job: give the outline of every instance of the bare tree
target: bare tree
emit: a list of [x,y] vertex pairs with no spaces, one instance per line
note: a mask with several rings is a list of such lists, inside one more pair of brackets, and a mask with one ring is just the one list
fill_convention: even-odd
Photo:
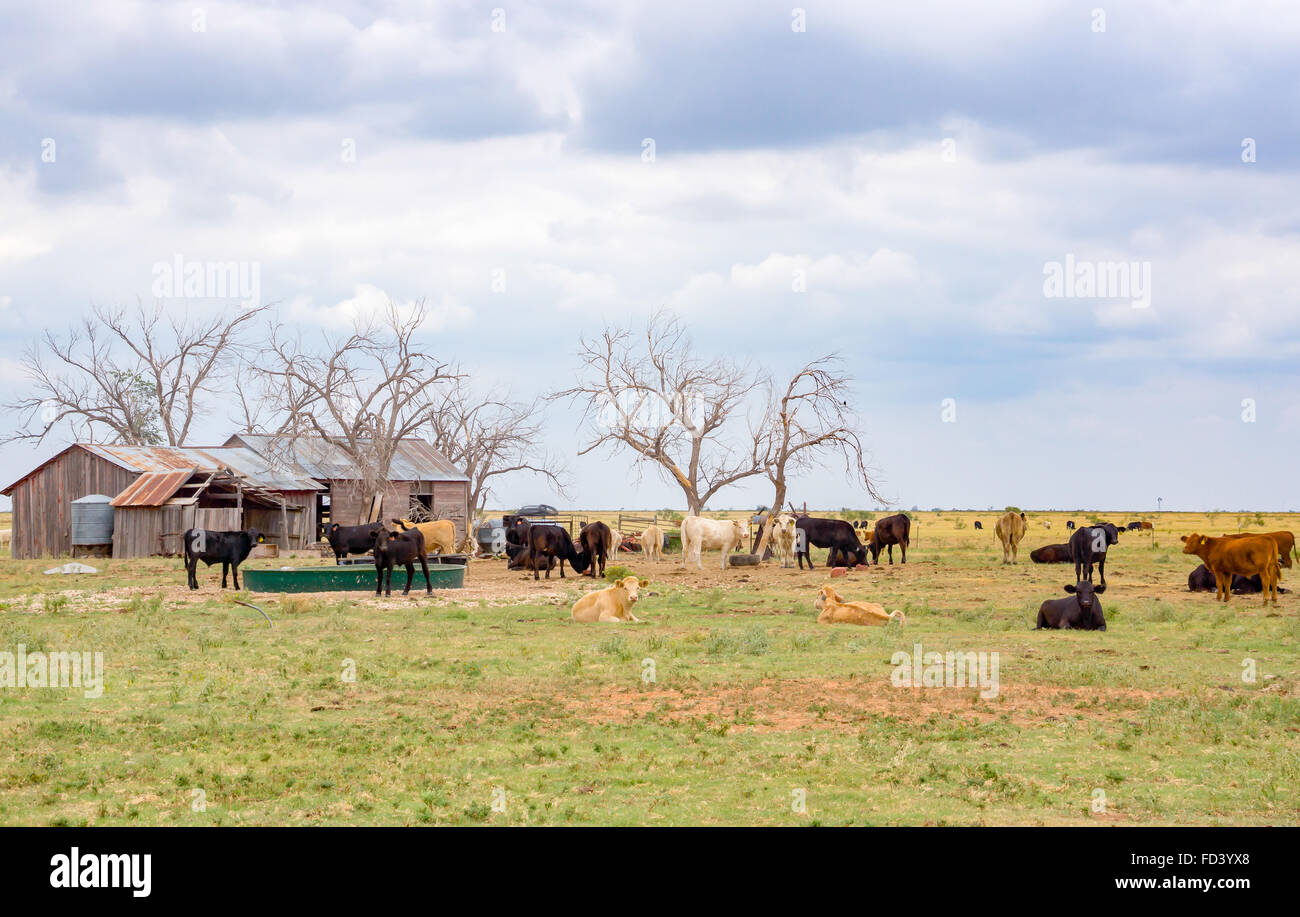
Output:
[[204,398],[216,391],[224,370],[241,351],[247,324],[267,307],[260,307],[198,319],[157,306],[150,312],[141,303],[135,311],[97,307],[64,337],[47,330],[25,353],[23,362],[32,386],[30,394],[6,406],[24,416],[21,426],[5,441],[22,440],[41,442],[62,424],[70,424],[75,435],[133,445],[185,445],[195,418],[205,411]]
[[256,370],[280,422],[273,434],[291,457],[294,442],[307,435],[333,440],[354,464],[363,497],[373,499],[387,486],[392,462],[401,441],[428,425],[438,406],[437,388],[457,377],[447,365],[418,349],[415,338],[428,313],[422,300],[406,311],[389,302],[383,316],[356,321],[350,334],[336,337],[325,335],[319,348],[306,347],[299,336],[289,336],[283,325],[273,325],[265,351],[268,358],[260,361]]
[[463,469],[470,482],[470,504],[474,515],[485,509],[495,479],[511,474],[530,473],[544,477],[563,495],[565,470],[559,460],[544,453],[540,445],[541,434],[540,399],[528,403],[512,400],[509,394],[478,394],[467,380],[460,377],[445,389],[430,422],[433,444],[457,467]]
[[785,504],[789,477],[824,465],[828,459],[835,457],[843,460],[846,476],[863,486],[869,495],[878,502],[885,502],[877,492],[867,464],[867,459],[856,419],[848,404],[851,393],[851,377],[841,370],[838,356],[830,355],[809,362],[794,374],[784,390],[771,389],[764,425],[766,433],[766,473],[775,488],[773,503],[755,552],[761,555],[767,545],[775,518]]
[[728,435],[747,419],[746,409],[752,394],[766,383],[764,376],[727,358],[706,359],[696,355],[681,322],[664,311],[650,318],[642,338],[635,340],[629,330],[608,327],[597,341],[581,340],[578,384],[549,396],[553,399],[566,398],[583,406],[582,422],[590,426],[590,440],[578,453],[584,455],[604,447],[614,450],[628,447],[636,454],[638,467],[652,466],[682,489],[690,513],[696,514],[723,488],[764,471],[764,430],[751,427],[743,437],[738,434],[739,448],[728,441]]

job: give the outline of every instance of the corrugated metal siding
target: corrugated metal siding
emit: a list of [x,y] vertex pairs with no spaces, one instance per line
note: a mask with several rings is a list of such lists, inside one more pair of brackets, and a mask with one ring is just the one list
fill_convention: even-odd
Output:
[[15,559],[67,554],[71,552],[71,501],[90,494],[115,495],[127,487],[135,477],[135,473],[103,458],[74,447],[64,451],[24,478],[11,489],[13,518],[12,535],[12,555]]
[[112,500],[113,507],[134,506],[155,507],[164,505],[197,470],[189,468],[176,471],[162,472],[150,472],[142,474],[129,486]]
[[[355,465],[340,446],[333,442],[319,438],[302,438],[287,446],[269,435],[237,434],[226,440],[225,447],[244,446],[266,458],[282,458],[293,463],[300,472],[318,480],[353,480],[356,474]],[[467,481],[466,476],[424,439],[406,438],[399,443],[387,477],[394,481]]]

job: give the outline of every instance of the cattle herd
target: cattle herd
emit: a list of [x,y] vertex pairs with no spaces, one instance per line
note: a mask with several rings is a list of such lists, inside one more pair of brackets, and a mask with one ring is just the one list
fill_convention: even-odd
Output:
[[[647,559],[664,560],[665,532],[654,523],[637,535],[625,536],[599,520],[583,526],[575,539],[563,527],[518,516],[506,516],[507,568],[532,572],[535,581],[557,568],[563,579],[566,562],[576,574],[603,578],[610,556],[636,545]],[[809,516],[792,510],[771,518],[770,547],[783,568],[815,569],[810,548],[824,548],[833,577],[855,566],[879,565],[882,551],[893,565],[893,546],[899,546],[901,563],[906,564],[912,522],[906,514],[889,515],[872,524]],[[1188,576],[1189,591],[1216,589],[1216,600],[1227,602],[1231,594],[1264,593],[1264,603],[1277,604],[1281,566],[1289,568],[1297,555],[1294,535],[1289,531],[1209,537],[1195,533],[1182,537],[1183,553],[1197,556],[1203,563]],[[1071,535],[1066,543],[1044,545],[1029,554],[1034,563],[1074,563],[1075,583],[1064,586],[1067,597],[1045,600],[1035,621],[1038,629],[1107,630],[1099,596],[1106,591],[1105,566],[1108,549],[1118,543],[1121,531],[1152,531],[1150,522],[1131,522],[1124,529],[1106,521],[1078,527],[1072,519],[1065,524]],[[420,523],[393,518],[391,528],[380,522],[355,526],[330,525],[326,538],[338,564],[348,555],[372,554],[376,571],[376,595],[390,595],[393,568],[404,567],[408,576],[402,594],[409,594],[416,562],[422,567],[427,593],[432,593],[427,556],[455,551],[455,524],[446,520]],[[222,588],[226,588],[228,571],[239,590],[238,567],[264,537],[255,530],[225,532],[191,529],[182,536],[188,588],[197,589],[197,563],[222,564]],[[682,566],[703,569],[703,552],[717,551],[724,571],[748,534],[742,522],[690,515],[681,521]],[[574,622],[637,622],[631,611],[647,581],[628,576],[605,589],[585,594],[572,608]],[[906,618],[875,603],[844,601],[830,585],[822,586],[815,604],[819,623],[885,624]],[[1014,564],[1029,525],[1023,512],[1007,511],[994,526],[1005,564]]]

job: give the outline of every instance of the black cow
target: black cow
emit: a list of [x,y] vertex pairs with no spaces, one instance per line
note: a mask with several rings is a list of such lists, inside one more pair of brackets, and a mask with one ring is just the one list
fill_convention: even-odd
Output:
[[328,530],[327,540],[336,556],[336,565],[340,564],[343,557],[352,554],[365,554],[373,551],[378,532],[384,528],[382,523],[377,522],[363,525],[343,526],[336,523],[331,525]]
[[1126,527],[1126,531],[1141,531],[1143,524],[1139,521],[1135,521],[1129,523]]
[[1074,520],[1068,520],[1066,523],[1066,528],[1069,530],[1075,530],[1076,526]]
[[[1217,584],[1214,576],[1205,565],[1201,563],[1188,577],[1188,591],[1217,591]],[[1259,574],[1247,577],[1239,574],[1232,575],[1231,591],[1235,594],[1257,594],[1263,591],[1262,579]],[[1279,593],[1284,593],[1290,591],[1279,587]]]
[[1107,547],[1118,543],[1118,528],[1109,522],[1094,526],[1087,526],[1077,529],[1071,537],[1069,542],[1071,557],[1076,569],[1076,580],[1092,581],[1092,567],[1095,562],[1098,566],[1101,584],[1105,586],[1104,569]]
[[535,580],[539,579],[539,568],[545,566],[547,579],[551,576],[549,559],[553,558],[559,561],[560,577],[565,578],[564,561],[568,560],[576,573],[583,574],[590,562],[590,556],[577,550],[570,535],[561,527],[551,524],[532,524],[522,519],[517,519],[514,528],[520,537],[520,542],[530,555]]
[[906,549],[910,542],[910,519],[904,514],[897,514],[878,520],[875,526],[872,547],[873,560],[877,563],[881,549],[888,547],[889,562],[892,566],[892,548],[896,543],[900,546],[902,557],[902,563],[906,564]]
[[1081,581],[1074,585],[1066,585],[1064,589],[1071,597],[1044,601],[1040,606],[1035,629],[1072,629],[1105,631],[1107,628],[1100,599],[1096,597],[1106,590],[1105,584],[1094,587],[1090,582]]
[[414,572],[414,561],[418,559],[425,577],[427,595],[432,593],[424,536],[418,529],[410,529],[392,533],[382,526],[376,536],[374,547],[374,558],[377,575],[376,595],[391,596],[391,577],[395,566],[402,565],[406,568],[407,579],[402,595],[408,595]]
[[983,529],[982,523],[979,521],[974,521],[974,529],[979,530]]
[[222,566],[222,589],[227,588],[227,573],[233,572],[234,590],[239,590],[238,567],[248,556],[253,546],[264,541],[263,536],[255,529],[240,531],[217,531],[190,529],[183,534],[183,558],[189,588],[197,589],[197,564],[201,559],[208,567],[220,562]]
[[579,532],[578,543],[582,552],[588,559],[589,566],[588,573],[594,579],[597,575],[597,566],[599,566],[599,574],[603,579],[607,559],[611,551],[613,539],[611,528],[603,522],[597,521],[583,526]]
[[796,518],[796,529],[804,533],[804,550],[797,554],[800,570],[806,558],[810,569],[815,569],[810,553],[811,546],[829,549],[827,567],[837,567],[836,561],[842,558],[845,566],[854,566],[867,563],[867,548],[862,545],[851,523],[841,520],[818,518],[802,515]]
[[1036,563],[1067,563],[1072,561],[1072,555],[1070,545],[1067,543],[1063,544],[1046,545],[1031,552],[1030,556],[1032,561]]
[[554,569],[557,559],[553,556],[546,558],[541,562],[545,565],[540,567],[535,564],[532,554],[522,545],[507,543],[506,548],[508,559],[507,570],[515,570]]

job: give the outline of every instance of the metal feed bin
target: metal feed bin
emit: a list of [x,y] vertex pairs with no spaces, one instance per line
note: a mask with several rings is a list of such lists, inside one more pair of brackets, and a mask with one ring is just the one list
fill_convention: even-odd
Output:
[[115,511],[111,504],[112,497],[93,493],[71,502],[71,540],[73,556],[111,556]]
[[481,551],[485,553],[498,554],[505,551],[506,539],[506,531],[501,519],[493,519],[478,527],[475,533],[475,538]]

